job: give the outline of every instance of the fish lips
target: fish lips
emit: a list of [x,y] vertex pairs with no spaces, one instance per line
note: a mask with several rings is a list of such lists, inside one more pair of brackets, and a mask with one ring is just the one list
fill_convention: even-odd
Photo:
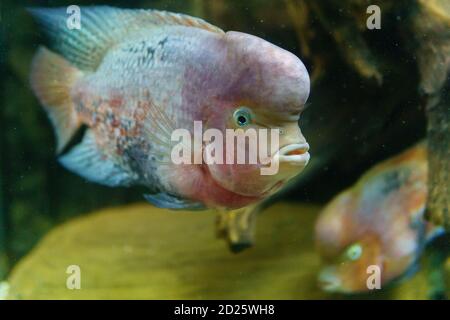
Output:
[[319,287],[323,290],[327,292],[337,292],[341,291],[341,282],[338,276],[337,277],[337,272],[336,268],[332,267],[325,267],[319,274],[318,279]]
[[310,159],[310,154],[308,153],[309,149],[309,143],[293,143],[295,144],[290,144],[282,147],[276,152],[274,156],[274,160],[279,162],[281,164],[285,163],[293,166],[304,167],[307,165]]

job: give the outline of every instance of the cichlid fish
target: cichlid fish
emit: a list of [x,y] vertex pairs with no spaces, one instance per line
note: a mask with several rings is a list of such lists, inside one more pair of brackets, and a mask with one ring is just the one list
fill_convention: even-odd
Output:
[[427,165],[426,144],[422,143],[370,169],[354,186],[335,197],[325,208],[319,217],[316,226],[316,244],[325,264],[319,275],[319,284],[322,289],[332,292],[354,293],[368,291],[367,279],[375,272],[369,266],[377,266],[380,273],[380,283],[381,287],[393,280],[397,279],[412,270],[425,244],[433,237],[443,232],[442,228],[436,227],[424,220],[427,195]]
[[[302,62],[294,55],[258,37],[238,32],[226,32],[198,18],[162,11],[121,9],[105,6],[81,7],[80,29],[68,29],[66,8],[33,8],[29,10],[45,28],[53,42],[54,52],[41,46],[34,58],[31,69],[31,85],[36,95],[48,114],[56,132],[59,161],[68,169],[91,181],[110,186],[144,185],[151,191],[145,198],[157,206],[175,209],[228,208],[240,208],[256,202],[275,192],[288,180],[302,171],[309,159],[308,145],[299,128],[299,118],[309,94],[310,85],[308,72]],[[225,129],[280,129],[279,148],[265,160],[279,160],[279,172],[273,175],[261,175],[260,168],[268,162],[259,161],[254,164],[185,164],[174,164],[170,157],[175,143],[170,135],[177,129],[186,129],[194,136],[194,121],[200,121],[204,130],[217,129],[225,135]],[[86,130],[81,143],[74,145],[74,137],[81,127]],[[248,152],[249,143],[225,150],[224,157],[240,148]],[[202,142],[202,154],[209,142]]]

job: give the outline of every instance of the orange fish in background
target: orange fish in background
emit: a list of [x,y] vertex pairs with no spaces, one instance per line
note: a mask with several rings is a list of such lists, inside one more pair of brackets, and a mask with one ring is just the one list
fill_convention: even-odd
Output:
[[[260,201],[276,191],[290,179],[301,172],[309,160],[308,145],[299,128],[299,118],[309,94],[310,85],[308,72],[302,62],[293,54],[257,37],[238,32],[226,32],[198,18],[163,11],[122,9],[104,6],[81,7],[80,29],[68,29],[66,8],[33,8],[29,10],[44,27],[52,40],[57,53],[41,47],[33,60],[31,71],[31,86],[47,112],[55,128],[60,162],[68,169],[91,181],[110,186],[142,185],[148,188],[147,200],[159,207],[175,209],[191,209],[214,208],[237,209]],[[268,157],[279,159],[279,173],[272,175],[260,175],[261,164],[174,164],[171,160],[173,145],[171,134],[176,129],[186,129],[192,134],[194,121],[201,121],[204,130],[216,129],[223,133],[228,129],[280,129],[279,148]],[[87,127],[82,142],[66,150],[81,127]],[[248,152],[248,144],[244,144],[224,153]]]
[[324,290],[331,292],[353,293],[368,291],[367,280],[373,273],[369,266],[378,266],[380,271],[381,288],[389,282],[406,274],[414,265],[427,242],[433,237],[443,232],[442,228],[434,226],[424,220],[427,195],[427,176],[428,172],[426,143],[422,143],[375,166],[362,176],[354,186],[335,197],[322,211],[316,224],[315,233],[317,248],[326,266],[319,272],[319,286]]

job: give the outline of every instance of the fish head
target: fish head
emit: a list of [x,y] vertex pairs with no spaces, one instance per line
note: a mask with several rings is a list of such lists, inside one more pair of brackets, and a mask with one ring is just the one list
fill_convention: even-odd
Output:
[[423,234],[425,226],[423,216],[426,205],[427,193],[427,173],[426,150],[423,145],[419,145],[391,159],[386,160],[371,169],[352,187],[336,196],[321,212],[315,226],[315,238],[318,251],[326,265],[319,275],[320,286],[327,291],[348,293],[368,291],[368,280],[372,281],[377,269],[382,272],[379,282],[380,286],[406,273],[416,260],[423,243],[432,232]]
[[[381,286],[382,274],[381,247],[379,239],[375,236],[371,235],[366,235],[345,247],[340,254],[333,258],[329,258],[325,261],[325,265],[319,273],[318,279],[319,287],[323,290],[328,292],[351,293],[365,292],[369,290],[369,283],[372,283],[369,277],[373,276],[379,276],[379,282]],[[378,271],[378,275],[373,273]]]
[[319,285],[324,291],[331,292],[350,293],[367,291],[367,280],[370,275],[367,271],[370,266],[375,265],[380,265],[381,257],[381,239],[375,234],[360,224],[354,215],[358,206],[357,197],[352,190],[343,192],[334,198],[324,209],[320,214],[315,226],[315,238],[317,250],[321,257],[324,265],[319,273],[318,280]]
[[[223,187],[240,195],[256,197],[263,196],[275,192],[287,181],[301,172],[310,160],[309,146],[299,127],[300,116],[309,95],[310,83],[308,72],[301,60],[291,53],[255,36],[237,32],[227,32],[224,38],[223,57],[220,70],[220,86],[210,103],[211,107],[206,121],[208,128],[219,128],[228,143],[227,131],[232,130],[236,136],[234,145],[224,145],[223,159],[234,159],[234,161],[224,161],[220,164],[208,164],[208,170],[213,178]],[[245,155],[245,163],[239,163],[239,155]],[[239,137],[243,138],[239,144]]]

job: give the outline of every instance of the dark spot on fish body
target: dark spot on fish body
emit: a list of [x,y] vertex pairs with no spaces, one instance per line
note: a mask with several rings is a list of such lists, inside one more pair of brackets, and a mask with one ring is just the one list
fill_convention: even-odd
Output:
[[383,181],[382,192],[383,194],[387,194],[395,191],[400,189],[407,181],[411,171],[409,168],[402,168],[401,170],[391,171],[387,172],[383,177]]
[[157,166],[156,165],[156,159],[154,155],[149,156],[151,147],[144,139],[140,138],[141,139],[134,139],[124,150],[122,157],[132,171],[136,173],[139,177],[139,180],[145,185],[155,187],[157,188],[161,183],[156,175]]
[[166,36],[166,37],[158,42],[158,47],[159,45],[162,49],[168,41],[168,36]]
[[155,49],[149,46],[146,50],[147,50],[147,57],[148,59],[152,59],[154,58],[155,50]]
[[122,48],[122,51],[135,54],[141,52],[142,52],[146,45],[146,42],[142,40],[137,44],[133,43],[126,47]]
[[[162,62],[166,60],[167,56],[167,50],[164,50],[165,45],[168,43],[168,36],[167,36],[161,40],[159,40],[155,48],[151,46],[147,46],[147,55],[145,60],[151,61],[155,60],[156,56],[158,59],[157,60]],[[160,53],[159,57],[157,55],[158,51]]]
[[124,130],[129,133],[130,136],[133,135],[133,132],[137,132],[136,129],[138,126],[136,121],[132,118],[125,118],[123,119],[122,120],[121,125]]
[[[122,47],[122,51],[131,55],[135,56],[137,66],[141,67],[150,65],[154,59],[155,55],[155,49],[152,45],[147,43],[147,42],[143,40],[136,44],[134,42],[123,48]],[[123,61],[124,65],[129,64],[133,59],[128,58]]]
[[134,143],[133,139],[129,136],[126,130],[122,127],[119,130],[119,136],[116,136],[116,151],[119,156],[123,156],[127,151]]

